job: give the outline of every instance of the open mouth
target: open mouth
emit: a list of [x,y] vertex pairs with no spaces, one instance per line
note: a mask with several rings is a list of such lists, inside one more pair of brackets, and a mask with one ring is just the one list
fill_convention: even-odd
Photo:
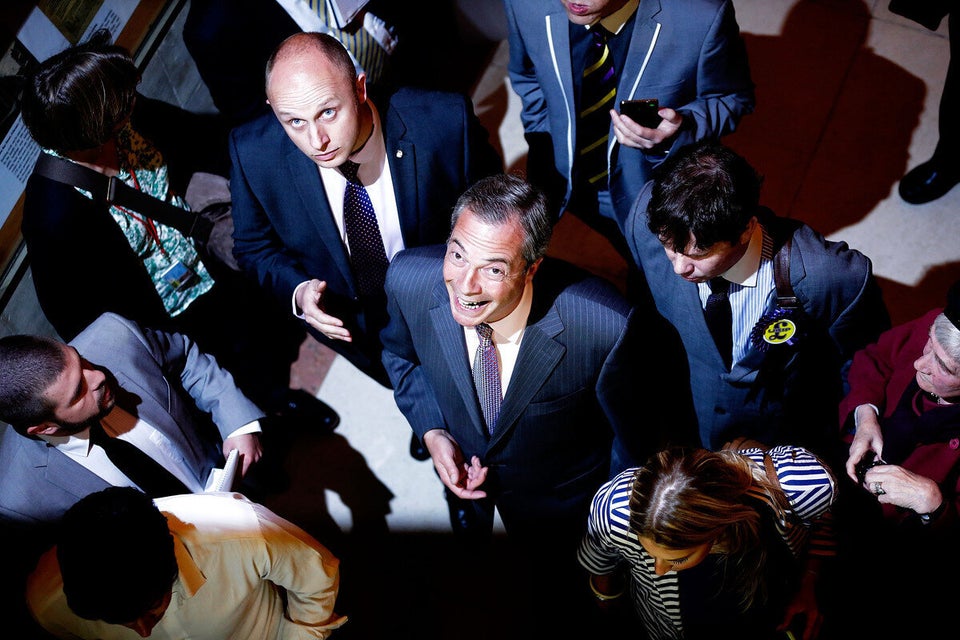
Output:
[[484,306],[488,302],[484,301],[470,302],[463,299],[457,296],[458,305],[467,310],[475,310],[480,308]]

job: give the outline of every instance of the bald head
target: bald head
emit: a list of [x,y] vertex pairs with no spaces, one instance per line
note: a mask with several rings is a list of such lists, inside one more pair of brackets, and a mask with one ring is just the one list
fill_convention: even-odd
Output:
[[348,52],[337,39],[327,34],[311,32],[293,34],[284,40],[274,51],[267,63],[265,77],[266,94],[269,100],[271,83],[275,68],[298,67],[321,63],[330,68],[331,72],[352,83],[357,78],[357,72]]

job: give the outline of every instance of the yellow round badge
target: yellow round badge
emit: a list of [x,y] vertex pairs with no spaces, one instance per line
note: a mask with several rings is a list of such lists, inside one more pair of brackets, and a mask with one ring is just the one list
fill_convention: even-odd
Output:
[[791,319],[785,318],[780,318],[769,324],[764,331],[763,336],[763,340],[772,345],[779,345],[792,339],[797,334],[797,326]]

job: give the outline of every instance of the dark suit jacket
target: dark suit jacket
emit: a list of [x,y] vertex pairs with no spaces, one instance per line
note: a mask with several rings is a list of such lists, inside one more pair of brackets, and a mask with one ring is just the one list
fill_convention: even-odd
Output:
[[[199,351],[194,343],[185,335],[145,329],[122,317],[109,313],[98,319],[69,343],[87,360],[110,371],[116,378],[122,390],[117,399],[118,405],[149,423],[170,439],[198,480],[204,481],[212,468],[223,461],[221,441],[238,428],[263,416],[262,412],[237,389],[229,373],[222,369],[212,357]],[[4,425],[0,439],[0,519],[28,525],[56,523],[68,508],[84,496],[108,487],[106,482],[43,441],[23,436]]]
[[[702,138],[732,132],[740,118],[753,110],[754,95],[745,48],[730,0],[643,0],[638,8],[624,68],[620,72],[615,105],[622,99],[657,98],[661,106],[676,109],[685,119],[683,128],[669,141],[672,149]],[[559,0],[505,0],[510,46],[509,75],[512,87],[521,98],[523,109],[521,115],[530,150],[528,163],[531,179],[551,161],[562,184],[557,195],[564,208],[570,202],[573,158],[576,150],[577,98],[574,88],[568,17]],[[665,148],[650,153],[618,145],[611,126],[608,145],[609,187],[618,218],[626,215],[654,166],[664,159]]]
[[[232,131],[230,149],[233,164],[231,184],[235,230],[235,254],[242,267],[289,307],[295,287],[313,277],[327,282],[325,301],[327,312],[343,320],[354,334],[354,342],[331,341],[315,330],[312,334],[366,372],[381,371],[378,335],[386,320],[381,310],[361,307],[348,256],[332,214],[316,164],[292,143],[273,114],[267,114]],[[451,211],[459,195],[477,179],[501,171],[503,166],[465,96],[403,88],[384,101],[376,103],[382,119],[387,152],[405,248],[445,241],[449,232]]]
[[[641,266],[659,312],[677,328],[686,350],[702,445],[715,451],[734,437],[748,436],[772,446],[795,442],[826,456],[833,452],[823,449],[837,440],[837,405],[842,397],[843,373],[857,350],[875,340],[891,323],[868,258],[845,243],[828,241],[804,224],[771,215],[759,220],[773,236],[778,250],[788,236],[792,238],[790,254],[790,281],[804,313],[796,322],[806,334],[795,346],[779,345],[763,351],[754,347],[728,372],[707,328],[696,285],[676,276],[658,238],[647,227],[647,208],[651,190],[647,185],[630,214],[624,232],[636,262]],[[768,312],[777,308],[775,290],[766,304]]]
[[490,470],[483,488],[494,499],[508,531],[544,527],[544,519],[566,519],[578,513],[585,525],[586,509],[595,490],[608,478],[612,436],[617,435],[635,459],[642,460],[659,445],[664,433],[654,405],[645,412],[646,387],[641,377],[650,360],[640,346],[650,316],[647,310],[635,311],[609,283],[561,261],[545,260],[533,280],[533,305],[510,383],[506,388],[495,432],[488,438],[471,373],[462,326],[454,321],[441,271],[445,247],[426,247],[398,253],[386,276],[390,321],[382,336],[384,347],[383,361],[393,383],[396,402],[419,438],[432,429],[445,429],[457,440],[467,461],[475,454]]

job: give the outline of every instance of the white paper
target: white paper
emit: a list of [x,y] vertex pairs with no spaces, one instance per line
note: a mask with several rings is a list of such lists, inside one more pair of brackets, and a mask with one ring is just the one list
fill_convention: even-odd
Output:
[[235,483],[237,479],[239,466],[239,453],[236,448],[229,453],[223,469],[215,468],[210,471],[204,492],[216,492],[233,491]]

